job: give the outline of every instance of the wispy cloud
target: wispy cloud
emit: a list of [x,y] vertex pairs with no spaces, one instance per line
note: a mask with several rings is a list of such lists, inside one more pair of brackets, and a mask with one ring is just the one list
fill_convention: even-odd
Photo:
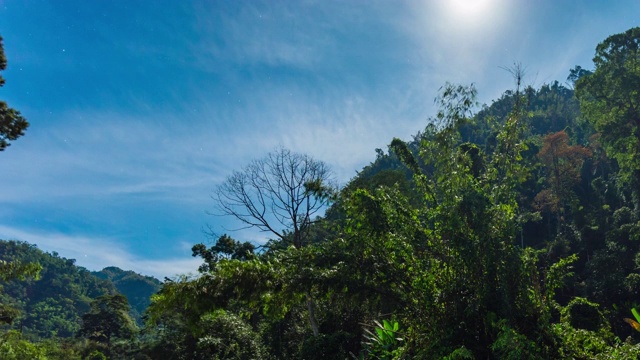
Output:
[[162,280],[166,277],[173,277],[180,274],[194,273],[202,262],[198,259],[185,257],[185,258],[149,259],[133,254],[114,239],[89,237],[78,235],[70,235],[52,232],[43,233],[37,230],[21,229],[0,225],[0,238],[7,240],[17,240],[37,244],[38,248],[48,252],[56,252],[63,257],[76,260],[76,264],[93,271],[98,271],[108,266],[116,266],[126,270],[131,270],[144,275],[150,275]]
[[58,119],[54,127],[32,127],[20,147],[16,146],[10,156],[1,158],[7,171],[0,179],[3,202],[18,202],[48,198],[120,195],[149,193],[158,196],[185,198],[186,192],[195,189],[200,191],[221,179],[219,167],[225,165],[218,159],[219,149],[204,135],[194,138],[180,133],[181,129],[158,125],[148,119],[134,118],[113,114],[83,113],[63,116],[74,120],[65,122]]
[[[455,1],[294,1],[204,2],[145,4],[105,3],[80,2],[65,6],[9,5],[6,45],[11,52],[6,89],[11,104],[19,108],[32,124],[26,135],[0,156],[0,224],[15,234],[42,241],[55,237],[61,246],[76,241],[92,244],[93,234],[116,250],[114,261],[134,261],[151,269],[158,264],[144,261],[146,249],[185,248],[205,237],[199,231],[209,223],[218,231],[235,227],[227,219],[202,216],[212,205],[209,192],[232,172],[280,145],[312,156],[333,166],[338,181],[344,184],[375,156],[374,148],[385,148],[393,137],[407,138],[426,126],[438,88],[446,82],[478,85],[480,101],[489,102],[514,85],[508,73],[499,68],[520,60],[529,71],[526,81],[535,85],[565,78],[570,67],[578,64],[588,67],[596,42],[637,22],[633,15],[640,11],[638,2],[605,3],[579,7],[554,1],[520,2],[505,0],[481,0],[473,3],[489,5],[484,9],[451,8]],[[262,242],[268,235],[246,231],[237,239]],[[34,20],[43,26],[33,28]]]
[[[208,71],[219,72],[226,66],[250,66],[261,65],[294,67],[306,70],[322,61],[322,39],[317,32],[313,31],[316,23],[307,21],[310,14],[294,11],[299,4],[280,2],[263,3],[259,2],[246,3],[243,7],[230,6],[220,3],[203,2],[194,4],[195,26],[203,35],[193,42],[191,49],[196,66]],[[306,31],[299,31],[295,28],[288,28],[282,25],[304,26]]]

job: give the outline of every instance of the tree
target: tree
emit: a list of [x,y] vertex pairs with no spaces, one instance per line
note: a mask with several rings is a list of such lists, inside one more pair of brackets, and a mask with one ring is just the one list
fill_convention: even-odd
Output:
[[[3,151],[6,147],[10,145],[9,141],[12,141],[23,135],[29,124],[25,118],[21,116],[20,112],[8,106],[6,102],[0,100],[0,151]],[[6,70],[7,61],[5,56],[2,41],[4,39],[0,35],[0,71]],[[4,85],[5,81],[3,77],[0,74],[0,88]]]
[[152,359],[191,359],[195,360],[206,359],[244,359],[248,360],[259,359],[271,359],[258,334],[243,318],[229,311],[219,309],[212,311],[207,311],[202,315],[190,326],[185,320],[180,310],[164,313],[161,318],[154,322],[154,326],[151,330],[155,339],[144,352]]
[[17,260],[8,262],[4,260],[0,260],[0,280],[5,281],[16,279],[22,280],[28,277],[38,278],[40,270],[42,270],[42,266],[37,263],[24,263]]
[[0,336],[0,358],[8,360],[45,360],[47,359],[42,348],[40,348],[27,340],[23,339],[22,335],[19,331],[11,330]]
[[580,182],[580,173],[584,159],[590,157],[591,153],[588,149],[578,145],[569,146],[569,135],[564,130],[556,133],[549,134],[543,138],[543,148],[539,151],[538,156],[542,161],[547,171],[548,176],[547,178],[550,188],[542,191],[535,197],[539,209],[549,209],[552,213],[556,213],[558,224],[562,222],[568,204],[575,195],[573,192],[573,187]]
[[584,69],[581,66],[577,65],[572,69],[570,69],[570,74],[567,78],[567,82],[571,84],[571,85],[575,87],[576,82],[581,78],[585,76],[591,75],[592,73],[591,71]]
[[272,234],[285,241],[288,236],[287,230],[291,232],[294,247],[301,248],[304,244],[304,237],[313,221],[313,217],[319,213],[326,205],[328,200],[327,194],[331,183],[331,171],[327,165],[304,154],[295,153],[283,148],[279,148],[262,159],[253,161],[241,171],[234,171],[223,184],[219,185],[212,196],[221,214],[231,216],[243,223],[246,228],[254,227]]
[[194,359],[232,359],[245,360],[262,359],[269,358],[263,344],[261,343],[259,335],[254,332],[249,325],[238,316],[223,310],[218,310],[212,313],[204,315],[201,319],[199,325],[197,349]]
[[[8,262],[4,260],[0,260],[0,280],[5,282],[10,280],[17,279],[22,280],[28,277],[30,277],[38,279],[40,271],[43,268],[37,263],[23,263],[17,260]],[[10,306],[4,304],[0,304],[0,324],[7,323],[12,323],[13,319],[19,314],[18,310]],[[0,295],[2,290],[2,286],[0,286]]]
[[624,183],[629,185],[632,190],[633,199],[636,212],[640,212],[640,27],[635,27],[623,33],[610,36],[596,47],[596,53],[593,60],[596,68],[592,74],[581,77],[576,84],[576,94],[579,99],[583,113],[594,125],[595,129],[601,133],[601,140],[608,155],[617,160]]
[[135,323],[129,315],[129,305],[126,296],[119,294],[113,295],[104,295],[97,298],[91,303],[91,311],[82,316],[82,326],[79,335],[95,341],[109,346],[114,338],[126,340],[132,339],[135,333],[136,329]]
[[230,259],[247,260],[254,257],[255,246],[248,242],[241,243],[225,234],[218,238],[215,245],[207,249],[206,245],[201,243],[197,244],[192,247],[192,256],[199,256],[206,262],[200,266],[198,270],[203,273],[213,270],[217,262],[223,259]]
[[[244,224],[246,228],[254,227],[266,232],[270,232],[285,243],[290,236],[296,249],[302,249],[314,217],[327,205],[332,193],[332,178],[330,169],[324,162],[316,160],[307,155],[292,152],[284,148],[280,148],[261,159],[255,160],[241,171],[236,171],[219,186],[212,196],[222,215],[232,216]],[[309,318],[314,335],[318,335],[319,331],[314,313],[315,304],[308,290],[306,294]]]

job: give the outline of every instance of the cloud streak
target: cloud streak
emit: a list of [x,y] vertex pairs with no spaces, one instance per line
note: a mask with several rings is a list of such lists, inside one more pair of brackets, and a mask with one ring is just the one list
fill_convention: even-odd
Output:
[[126,270],[131,270],[140,274],[153,276],[161,280],[165,277],[173,277],[180,274],[195,273],[202,261],[194,258],[176,258],[154,259],[142,258],[133,254],[113,239],[88,237],[79,235],[70,235],[52,232],[43,233],[38,231],[19,229],[0,225],[0,239],[25,241],[36,245],[42,250],[48,252],[56,252],[62,257],[76,260],[76,264],[92,271],[97,271],[109,266],[116,266]]
[[[165,6],[117,3],[94,4],[80,1],[65,7],[8,4],[0,15],[8,21],[5,35],[9,60],[6,89],[9,103],[19,108],[32,124],[26,135],[0,156],[0,225],[12,235],[44,241],[49,233],[67,247],[77,240],[86,248],[108,244],[120,263],[145,264],[144,259],[158,258],[182,245],[199,242],[205,237],[200,230],[210,224],[216,232],[235,227],[227,219],[203,216],[212,206],[209,193],[233,171],[280,145],[327,162],[335,171],[337,180],[344,184],[395,137],[406,139],[423,129],[434,110],[432,101],[445,81],[466,84],[476,82],[481,102],[489,102],[514,85],[508,73],[499,68],[520,60],[529,71],[526,81],[535,84],[563,79],[575,64],[588,68],[595,44],[610,34],[623,31],[637,20],[628,14],[640,13],[638,2],[605,3],[579,7],[551,1],[525,3],[506,0],[481,0],[490,7],[478,13],[466,13],[449,7],[455,0],[346,2],[342,1],[278,2],[266,1],[169,3]],[[264,241],[266,234],[247,232],[229,234],[241,240]],[[185,252],[185,260],[169,259],[176,264],[192,260]],[[144,266],[154,270],[155,259]]]

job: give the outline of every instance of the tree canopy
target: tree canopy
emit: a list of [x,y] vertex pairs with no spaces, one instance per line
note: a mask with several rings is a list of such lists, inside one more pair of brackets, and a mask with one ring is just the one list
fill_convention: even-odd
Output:
[[628,30],[623,33],[610,36],[597,46],[594,59],[595,71],[590,75],[581,77],[576,84],[576,89],[583,113],[594,125],[595,129],[601,134],[601,140],[606,149],[609,156],[615,159],[620,167],[622,179],[632,188],[636,211],[640,211],[640,30],[640,26]]
[[[7,281],[1,300],[29,310],[11,326],[22,325],[22,334],[12,329],[0,334],[0,353],[34,358],[81,359],[131,358],[194,359],[634,359],[640,358],[640,219],[638,208],[638,95],[640,91],[638,45],[638,28],[608,38],[596,48],[594,72],[578,66],[571,70],[567,87],[556,81],[536,88],[524,85],[521,65],[511,69],[517,84],[489,105],[477,107],[475,86],[446,84],[439,90],[434,118],[410,140],[393,138],[386,149],[375,149],[375,159],[339,190],[333,187],[329,166],[319,160],[281,148],[232,173],[212,194],[218,212],[268,234],[262,245],[236,240],[233,233],[215,236],[211,244],[194,244],[192,254],[203,261],[198,273],[167,279],[151,298],[142,329],[137,332],[126,298],[117,294],[110,283],[97,280],[65,258],[16,255],[35,252],[26,243],[1,243],[0,259],[16,267],[35,259],[42,265],[40,289],[32,279]],[[118,283],[138,301],[151,281],[142,281],[129,272],[107,267],[99,275]],[[77,337],[44,342],[28,336],[62,337],[74,327],[50,326],[56,322],[75,325]],[[78,294],[79,300],[45,296],[61,289]],[[82,323],[66,320],[82,316]]]
[[299,154],[283,148],[279,148],[260,159],[254,160],[241,171],[235,171],[222,184],[217,187],[212,197],[217,206],[218,214],[227,215],[239,220],[245,227],[254,227],[274,235],[283,240],[287,237],[287,231],[291,231],[293,244],[297,248],[303,246],[304,235],[309,229],[314,219],[327,203],[326,198],[320,191],[331,184],[331,173],[329,168],[324,162],[316,160],[305,154]]
[[[29,125],[28,121],[20,114],[20,112],[8,106],[6,102],[0,100],[0,152],[10,145],[10,142],[22,136]],[[7,68],[7,60],[4,52],[3,39],[0,35],[0,72],[4,70]],[[0,73],[0,88],[5,84],[5,80]]]

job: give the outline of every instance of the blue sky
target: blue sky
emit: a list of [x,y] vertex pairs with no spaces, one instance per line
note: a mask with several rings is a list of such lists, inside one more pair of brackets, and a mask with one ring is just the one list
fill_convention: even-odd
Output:
[[[375,157],[375,148],[385,148],[394,136],[407,139],[427,125],[438,88],[447,82],[477,85],[481,103],[489,103],[514,84],[505,68],[518,61],[526,67],[526,83],[537,86],[557,80],[564,82],[570,69],[577,64],[589,69],[596,44],[608,36],[639,25],[640,1],[523,0],[341,1],[84,1],[34,1],[0,0],[0,29],[8,62],[0,98],[21,112],[32,123],[26,134],[0,155],[0,238],[26,240],[47,251],[55,251],[94,271],[112,265],[159,277],[195,271],[200,261],[191,257],[191,245],[209,240],[203,231],[208,225],[221,234],[234,223],[205,213],[215,208],[209,194],[231,172],[280,145],[329,163],[342,185]],[[239,240],[262,242],[268,235],[254,231],[228,233]]]

